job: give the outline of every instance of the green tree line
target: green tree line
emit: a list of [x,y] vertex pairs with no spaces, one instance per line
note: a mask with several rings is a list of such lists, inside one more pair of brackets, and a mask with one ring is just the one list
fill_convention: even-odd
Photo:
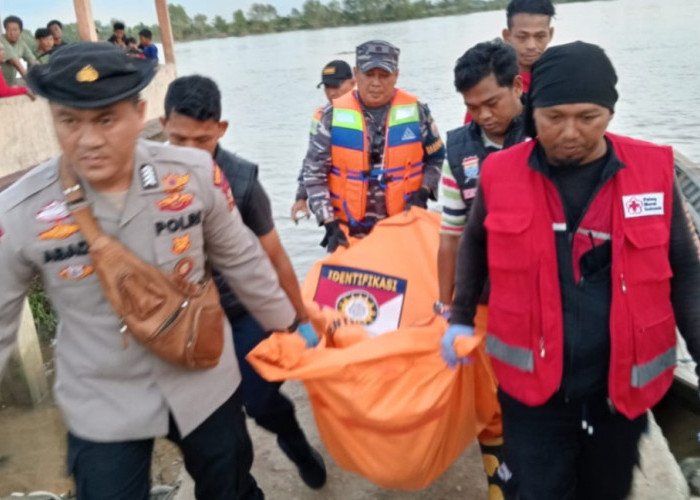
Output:
[[[399,21],[449,15],[464,14],[482,11],[504,9],[509,0],[330,0],[326,2],[319,0],[305,0],[300,9],[295,8],[287,15],[280,15],[272,4],[253,3],[246,13],[240,9],[234,11],[228,18],[218,14],[211,20],[204,14],[189,15],[184,7],[178,4],[168,4],[174,38],[178,41],[269,33]],[[127,36],[137,37],[138,31],[148,27],[154,34],[154,41],[160,41],[160,30],[157,24],[150,26],[141,23],[126,29]],[[109,24],[95,23],[99,39],[106,40],[112,33],[113,19]],[[73,23],[64,26],[64,35],[67,41],[79,39],[77,25]],[[554,0],[555,4],[591,0]]]

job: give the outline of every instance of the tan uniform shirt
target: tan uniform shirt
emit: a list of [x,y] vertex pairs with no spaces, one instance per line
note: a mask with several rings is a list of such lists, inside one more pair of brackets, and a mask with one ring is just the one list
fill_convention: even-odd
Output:
[[[233,348],[230,327],[226,322],[224,352],[217,367],[207,370],[187,371],[156,357],[133,339],[123,348],[119,321],[105,297],[91,263],[84,240],[66,210],[57,173],[58,159],[52,159],[29,172],[0,195],[0,369],[5,366],[16,336],[22,303],[33,275],[40,274],[50,299],[60,318],[55,354],[57,375],[54,394],[72,433],[80,437],[97,441],[135,440],[167,434],[169,410],[183,435],[187,435],[232,395],[241,380]],[[189,279],[201,279],[206,260],[223,275],[234,292],[265,329],[283,329],[291,324],[296,313],[279,285],[277,275],[255,236],[247,229],[219,177],[215,177],[211,157],[202,151],[140,141],[136,148],[134,176],[121,214],[105,199],[85,185],[87,198],[93,202],[93,212],[104,232],[113,236],[144,260],[170,273],[183,258],[191,258],[194,265]]]

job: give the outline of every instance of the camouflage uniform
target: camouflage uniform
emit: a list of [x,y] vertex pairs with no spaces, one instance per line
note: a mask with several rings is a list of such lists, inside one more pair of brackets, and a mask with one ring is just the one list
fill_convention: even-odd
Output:
[[[311,209],[320,225],[326,220],[334,218],[328,185],[328,176],[331,165],[331,127],[333,106],[329,103],[323,110],[321,120],[317,123],[315,132],[310,136],[309,146],[303,165],[303,178]],[[427,104],[418,102],[420,124],[424,154],[424,172],[423,185],[429,188],[432,196],[436,195],[440,177],[441,167],[445,157],[445,149]],[[386,116],[391,104],[387,103],[383,108],[371,109],[362,105],[369,135],[368,144],[375,144],[374,139],[378,134],[382,139],[381,153],[376,164],[371,168],[382,168]],[[376,179],[371,179],[369,185],[366,215],[364,221],[369,222],[383,219],[387,217],[385,194]]]

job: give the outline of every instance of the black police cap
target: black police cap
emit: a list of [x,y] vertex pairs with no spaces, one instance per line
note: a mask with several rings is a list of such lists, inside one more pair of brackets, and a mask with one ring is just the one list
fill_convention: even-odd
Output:
[[53,55],[47,64],[32,66],[27,75],[27,84],[34,93],[54,102],[75,108],[90,109],[104,107],[128,98],[136,94],[150,83],[155,73],[155,66],[152,61],[129,57],[123,49],[108,43],[80,42],[67,45]]
[[336,88],[340,86],[346,80],[353,78],[352,70],[350,66],[347,62],[340,60],[335,60],[328,63],[322,70],[322,81],[316,86],[318,88],[324,85]]

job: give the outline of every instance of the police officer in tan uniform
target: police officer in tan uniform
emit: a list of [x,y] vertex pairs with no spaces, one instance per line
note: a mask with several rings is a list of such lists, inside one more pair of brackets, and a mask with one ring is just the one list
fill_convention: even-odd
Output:
[[[134,340],[123,344],[119,320],[105,296],[88,253],[88,247],[66,205],[58,175],[59,158],[54,158],[32,170],[0,195],[0,369],[5,366],[16,336],[23,301],[33,277],[38,274],[60,318],[56,350],[57,376],[55,394],[69,429],[68,466],[75,477],[78,499],[148,499],[149,471],[154,436],[166,436],[183,450],[186,468],[195,481],[198,499],[263,498],[250,472],[253,457],[238,390],[240,375],[227,322],[224,328],[224,351],[216,368],[189,371],[163,360]],[[249,312],[268,330],[283,330],[295,324],[295,313],[256,237],[244,226],[225,179],[215,172],[210,155],[190,148],[177,148],[137,139],[144,125],[145,103],[137,95],[153,78],[153,65],[128,57],[123,51],[106,43],[75,43],[59,51],[48,64],[31,68],[27,82],[38,95],[47,98],[63,158],[78,176],[102,231],[118,240],[140,258],[170,274],[177,266],[191,281],[202,279],[207,262],[219,271]]]

